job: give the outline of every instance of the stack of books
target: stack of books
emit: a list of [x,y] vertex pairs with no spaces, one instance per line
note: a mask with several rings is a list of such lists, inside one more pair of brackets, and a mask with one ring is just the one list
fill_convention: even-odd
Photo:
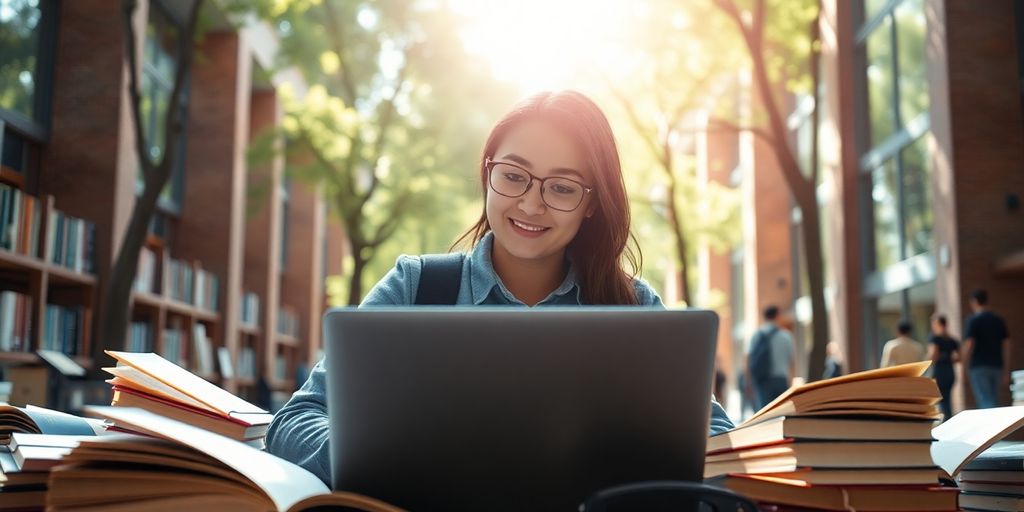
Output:
[[1013,405],[1018,406],[1024,405],[1024,370],[1016,370],[1011,373],[1012,381],[1010,385],[1010,389]]
[[980,454],[973,460],[965,465],[964,469],[957,475],[957,482],[962,492],[960,502],[962,507],[973,510],[1002,511],[1016,511],[1024,509],[1024,442],[1003,442],[997,444]]
[[89,438],[105,432],[103,420],[87,419],[39,407],[30,406],[24,409],[8,405],[0,405],[0,510],[31,510],[44,508],[49,471],[82,439]]
[[[178,420],[259,448],[264,446],[264,438],[273,417],[270,413],[234,395],[154,353],[140,353],[105,351],[118,361],[118,366],[103,369],[114,377],[106,382],[113,385],[113,406],[140,408],[165,417]],[[132,432],[129,427],[115,423],[115,429]]]
[[957,510],[957,489],[939,486],[939,471],[931,455],[932,427],[941,416],[935,405],[941,397],[933,380],[923,376],[930,363],[922,362],[848,375],[792,388],[734,430],[709,438],[704,477],[712,482],[745,495],[765,507],[808,508],[823,510]]

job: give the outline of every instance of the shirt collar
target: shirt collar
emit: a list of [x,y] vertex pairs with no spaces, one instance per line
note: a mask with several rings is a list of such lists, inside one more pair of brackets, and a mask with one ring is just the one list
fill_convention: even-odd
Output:
[[[470,282],[473,293],[473,304],[478,305],[484,303],[496,287],[506,301],[512,304],[524,304],[512,295],[501,281],[493,267],[492,256],[494,237],[493,232],[488,231],[484,236],[473,248],[469,255],[470,263]],[[543,304],[552,302],[565,295],[574,292],[577,304],[581,299],[575,268],[570,261],[570,267],[562,283],[547,297],[538,304]]]

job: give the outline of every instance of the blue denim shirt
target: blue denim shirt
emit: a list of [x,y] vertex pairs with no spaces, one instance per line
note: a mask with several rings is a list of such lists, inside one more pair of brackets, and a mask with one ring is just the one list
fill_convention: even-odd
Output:
[[[326,372],[322,360],[313,367],[307,381],[275,416],[266,437],[267,451],[299,465],[315,474],[326,483],[330,484],[329,439],[329,422],[326,403]],[[492,234],[488,233],[464,259],[461,285],[456,305],[525,305],[509,292],[494,271],[491,261]],[[394,268],[370,291],[360,306],[389,305],[414,305],[422,266],[420,256],[399,256]],[[571,267],[563,283],[537,305],[580,305],[582,297]],[[733,428],[733,424],[717,401],[711,396],[710,434],[717,434]],[[633,282],[641,306],[662,306],[661,298],[645,281],[638,279]]]

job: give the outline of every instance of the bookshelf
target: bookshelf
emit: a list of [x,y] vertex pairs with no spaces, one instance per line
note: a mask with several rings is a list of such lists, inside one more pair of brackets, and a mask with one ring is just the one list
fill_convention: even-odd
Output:
[[94,275],[85,271],[93,266],[92,254],[89,250],[91,226],[87,221],[67,216],[54,206],[53,196],[36,197],[23,188],[28,181],[19,173],[3,167],[3,178],[0,182],[0,254],[0,363],[32,364],[40,361],[34,352],[44,348],[62,350],[83,366],[90,366],[91,329],[97,281]]
[[[275,390],[294,386],[297,366],[320,346],[319,329],[324,289],[322,268],[298,270],[321,262],[309,258],[320,255],[325,229],[305,211],[321,211],[322,200],[313,188],[297,184],[287,217],[280,192],[287,166],[283,156],[258,167],[245,160],[249,142],[283,121],[283,111],[275,87],[296,78],[287,73],[277,76],[270,68],[275,41],[260,40],[262,31],[216,30],[203,39],[191,77],[186,135],[180,150],[183,163],[172,177],[173,191],[161,199],[160,211],[140,256],[139,275],[145,281],[132,291],[125,345],[94,340],[101,295],[139,192],[135,134],[129,120],[123,33],[116,30],[99,44],[84,48],[61,34],[93,33],[95,17],[121,17],[119,4],[87,6],[62,2],[53,59],[57,73],[53,73],[45,135],[28,137],[33,147],[17,170],[0,165],[0,186],[36,200],[37,224],[22,219],[34,234],[10,249],[0,242],[0,315],[12,307],[19,316],[18,349],[0,325],[0,368],[40,363],[32,351],[52,342],[44,328],[58,317],[68,319],[63,329],[77,337],[68,347],[77,362],[92,370],[111,363],[103,349],[172,352],[190,369],[230,391],[253,397],[264,382]],[[295,313],[298,331],[278,336],[278,313],[284,303]],[[54,245],[59,225],[62,239],[79,240],[70,255],[67,245]],[[4,123],[4,111],[0,108],[0,136],[18,129]],[[146,30],[137,30],[137,49],[145,48]],[[147,2],[141,2],[137,24],[145,24]],[[244,312],[246,296],[259,305],[253,312]],[[216,279],[216,296],[209,296],[209,278]],[[274,374],[279,355],[283,356],[283,373]],[[315,221],[318,229],[305,230],[300,223]],[[261,187],[271,193],[254,194]]]

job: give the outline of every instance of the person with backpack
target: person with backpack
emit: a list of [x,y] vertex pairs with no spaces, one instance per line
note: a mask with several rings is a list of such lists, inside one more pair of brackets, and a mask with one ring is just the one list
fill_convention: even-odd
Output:
[[782,328],[779,323],[779,308],[774,305],[768,305],[763,312],[764,323],[755,333],[751,339],[747,360],[747,380],[753,391],[755,402],[755,412],[771,402],[789,388],[795,373],[796,364],[794,343],[788,331]]
[[[407,305],[501,305],[525,307],[598,305],[663,306],[659,295],[639,277],[641,252],[630,250],[630,210],[614,136],[604,113],[590,99],[575,91],[539,93],[518,104],[496,124],[486,141],[478,167],[485,204],[480,218],[452,247],[464,246],[468,251],[444,255],[400,256],[394,268],[371,289],[359,307]],[[321,360],[312,370],[307,382],[275,416],[266,437],[268,451],[308,469],[326,482],[330,480],[326,395],[326,371]],[[712,395],[709,400],[712,411],[709,430],[712,435],[731,429],[734,425]]]

